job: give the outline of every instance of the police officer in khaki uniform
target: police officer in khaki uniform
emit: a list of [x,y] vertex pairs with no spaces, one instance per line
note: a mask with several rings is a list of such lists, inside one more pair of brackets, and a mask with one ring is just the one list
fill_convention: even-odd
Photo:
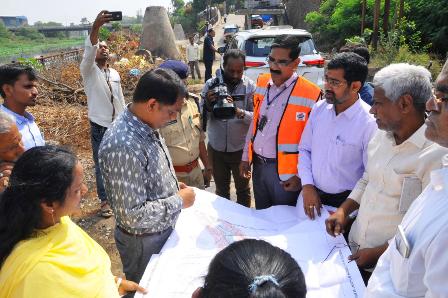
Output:
[[[205,184],[209,182],[211,177],[211,169],[208,165],[207,150],[205,144],[205,135],[202,130],[201,121],[201,116],[195,99],[190,96],[184,100],[183,105],[180,112],[177,116],[176,120],[170,122],[163,128],[159,130],[164,139],[170,153],[178,180],[188,185],[203,189]],[[158,67],[171,69],[177,73],[181,79],[185,81],[189,73],[189,68],[185,63],[175,60],[168,60]],[[199,159],[201,160],[205,168],[203,172],[200,166]]]

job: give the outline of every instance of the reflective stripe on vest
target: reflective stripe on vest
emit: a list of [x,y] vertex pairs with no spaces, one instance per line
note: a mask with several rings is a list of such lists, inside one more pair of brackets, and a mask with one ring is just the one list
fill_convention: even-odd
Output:
[[[311,109],[320,95],[321,89],[311,82],[302,77],[299,77],[290,95],[279,125],[277,132],[277,169],[280,181],[285,181],[297,174],[298,158],[298,147],[302,133],[307,122]],[[253,136],[248,149],[248,153],[249,161],[252,162],[253,154],[253,142],[256,135],[261,106],[267,90],[267,86],[270,79],[270,74],[261,74],[257,81],[257,88],[254,95]]]

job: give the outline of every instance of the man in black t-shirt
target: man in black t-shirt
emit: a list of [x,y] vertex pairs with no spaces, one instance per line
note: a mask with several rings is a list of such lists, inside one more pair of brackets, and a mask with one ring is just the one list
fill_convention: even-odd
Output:
[[215,36],[215,32],[212,28],[208,30],[208,34],[206,36],[204,40],[203,55],[203,60],[205,67],[205,82],[212,77],[212,70],[213,62],[215,58],[215,52],[217,52],[217,50],[214,45],[213,37]]

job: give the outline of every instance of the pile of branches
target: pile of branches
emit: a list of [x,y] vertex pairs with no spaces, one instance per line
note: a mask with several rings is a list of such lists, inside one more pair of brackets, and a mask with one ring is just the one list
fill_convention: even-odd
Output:
[[[84,91],[82,79],[80,72],[80,61],[65,61],[61,60],[54,63],[50,67],[39,70],[40,88],[40,98],[51,100],[56,102],[73,103],[87,105],[87,99]],[[110,38],[108,42],[111,50],[111,67],[115,68],[120,74],[121,79],[121,83],[125,97],[129,97],[132,93],[140,76],[147,71],[154,67],[154,64],[150,63],[144,57],[134,55],[139,45],[138,36],[134,34],[114,34]]]

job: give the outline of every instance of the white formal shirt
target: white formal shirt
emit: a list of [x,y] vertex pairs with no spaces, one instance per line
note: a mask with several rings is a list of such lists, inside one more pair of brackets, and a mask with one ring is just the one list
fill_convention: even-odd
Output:
[[16,113],[10,110],[2,104],[0,107],[1,110],[12,116],[15,121],[19,131],[22,136],[22,140],[25,150],[38,146],[44,146],[45,142],[41,132],[34,120],[32,114],[25,112],[23,116]]
[[194,43],[193,45],[189,44],[187,46],[187,59],[189,62],[194,61],[198,61],[200,56],[199,52],[199,48],[198,44]]
[[107,81],[109,81],[112,89],[113,100],[113,104],[115,108],[114,120],[125,108],[125,103],[121,85],[119,73],[115,69],[109,68],[105,70],[100,69],[95,62],[96,53],[100,43],[93,45],[90,40],[90,36],[87,36],[85,43],[85,48],[83,58],[80,66],[81,74],[83,79],[84,89],[87,96],[88,110],[88,116],[89,120],[103,127],[109,127],[113,121],[112,117],[113,113],[113,107],[111,101],[111,92]]
[[353,189],[357,182],[362,177],[367,161],[367,146],[377,128],[375,120],[369,112],[370,106],[359,98],[355,103],[343,112],[337,115],[333,104],[329,104],[323,99],[314,105],[300,141],[298,173],[303,185],[310,184],[315,186],[325,192],[334,194]]
[[405,213],[411,204],[429,183],[431,171],[442,168],[442,157],[448,153],[448,149],[426,139],[424,134],[426,127],[425,123],[417,131],[401,144],[397,145],[392,134],[379,129],[368,145],[368,159],[366,171],[356,185],[349,197],[360,205],[357,217],[350,230],[349,239],[364,248],[370,248],[380,246],[384,244],[393,237]]
[[435,170],[431,174],[430,184],[413,203],[403,219],[401,224],[411,249],[408,259],[402,256],[396,246],[395,235],[386,251],[381,257],[369,281],[365,297],[369,298],[410,297],[443,298],[448,297],[448,255],[447,251],[448,243],[448,167],[448,159],[445,155],[443,159],[444,168]]

